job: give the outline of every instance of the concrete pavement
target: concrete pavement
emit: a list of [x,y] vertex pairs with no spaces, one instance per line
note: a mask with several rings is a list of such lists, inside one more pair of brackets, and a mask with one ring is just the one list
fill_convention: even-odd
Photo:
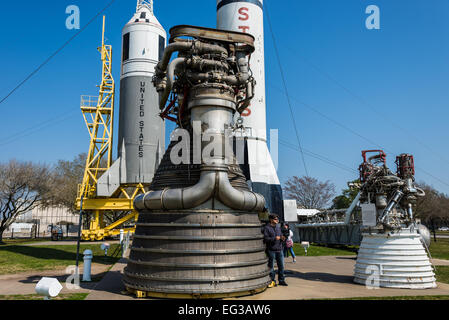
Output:
[[[58,280],[63,286],[61,293],[88,293],[98,285],[100,281],[94,282],[80,282],[80,290],[69,290],[66,286],[65,281],[70,274],[66,273],[66,267],[62,268],[59,268],[55,270],[45,271],[33,271],[14,274],[0,275],[0,295],[19,295],[35,294],[35,287],[38,281],[43,277],[48,277],[57,278]],[[93,280],[102,278],[107,272],[110,266],[101,264],[93,263],[92,266],[92,278]],[[80,264],[79,268],[82,278],[83,264]]]
[[[268,289],[262,293],[256,295],[233,299],[231,300],[285,300],[343,298],[368,297],[405,296],[436,295],[449,295],[449,284],[438,283],[438,288],[422,290],[398,289],[369,289],[362,285],[353,283],[353,271],[355,263],[355,256],[324,256],[320,257],[298,257],[296,263],[291,262],[288,258],[286,264],[286,280],[289,285],[288,287],[280,286]],[[132,300],[137,298],[125,293],[125,288],[121,282],[122,272],[127,263],[125,258],[118,262],[96,287],[88,295],[87,300]],[[448,265],[449,261],[434,259],[434,263]]]
[[409,296],[432,295],[449,295],[449,284],[438,283],[438,288],[434,289],[417,290],[403,289],[391,289],[387,288],[369,289],[365,286],[353,283],[353,271],[356,259],[350,256],[342,256],[338,257],[324,256],[322,257],[298,257],[297,263],[287,262],[286,267],[287,271],[286,280],[289,286],[285,287],[280,286],[269,289],[258,295],[243,299],[258,300],[279,300],[302,299],[326,299],[345,298],[368,297]]
[[126,267],[127,262],[127,258],[123,258],[117,262],[105,276],[96,287],[91,290],[90,293],[85,300],[134,300],[134,297],[126,293],[126,289],[121,281],[124,268]]

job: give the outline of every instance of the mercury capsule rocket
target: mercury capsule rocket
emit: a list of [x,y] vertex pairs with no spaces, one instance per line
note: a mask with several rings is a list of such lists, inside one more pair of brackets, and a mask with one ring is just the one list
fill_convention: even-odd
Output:
[[263,19],[263,0],[217,0],[217,28],[224,30],[244,32],[253,35],[255,39],[255,52],[251,55],[250,66],[257,84],[254,97],[249,107],[241,114],[243,121],[243,136],[245,140],[245,153],[247,156],[243,165],[244,172],[251,185],[253,191],[262,194],[265,198],[267,206],[270,212],[278,214],[282,219],[284,214],[282,191],[275,167],[267,146],[266,111],[265,74],[264,38]]
[[165,129],[163,120],[159,117],[159,96],[152,84],[152,79],[157,62],[161,59],[166,44],[166,32],[155,16],[153,10],[153,1],[138,0],[136,12],[122,30],[122,57],[120,87],[120,98],[118,148],[118,158],[106,173],[101,176],[98,182],[97,191],[97,196],[110,196],[123,184],[151,183],[155,172],[165,151]]

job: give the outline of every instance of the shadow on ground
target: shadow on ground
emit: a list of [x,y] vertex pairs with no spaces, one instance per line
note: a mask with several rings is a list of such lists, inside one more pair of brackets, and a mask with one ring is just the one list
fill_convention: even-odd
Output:
[[298,271],[288,270],[289,271],[286,270],[285,274],[289,276],[287,277],[297,278],[306,280],[323,282],[344,283],[353,283],[353,276],[343,275],[332,274],[328,273],[312,272],[303,273]]
[[336,259],[347,260],[357,260],[357,256],[354,257],[350,256],[345,257],[343,256],[340,256],[336,257]]
[[[93,284],[97,284],[107,273],[107,271],[97,274],[91,276],[92,281],[88,282],[86,282],[80,281],[80,287],[82,288],[86,288],[91,289],[92,285]],[[42,279],[42,275],[36,275],[34,276],[29,276],[24,279],[18,281],[18,282],[26,284],[36,284]],[[67,279],[67,278],[72,275],[46,275],[46,277],[56,278],[60,283],[65,283]],[[82,280],[82,275],[80,275],[80,280]]]

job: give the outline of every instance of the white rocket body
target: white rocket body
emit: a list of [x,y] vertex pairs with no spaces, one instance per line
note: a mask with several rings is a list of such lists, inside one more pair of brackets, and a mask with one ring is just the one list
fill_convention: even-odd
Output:
[[283,217],[283,206],[282,191],[275,167],[267,146],[266,113],[265,74],[264,36],[263,21],[263,0],[217,0],[217,28],[224,30],[235,31],[249,33],[255,37],[255,52],[251,55],[250,66],[256,81],[255,95],[251,102],[251,105],[242,114],[244,129],[243,134],[246,140],[248,159],[247,165],[249,178],[253,191],[263,194],[266,200],[269,211],[275,213]]
[[165,129],[163,120],[159,116],[159,96],[152,83],[152,79],[156,65],[161,58],[165,48],[166,38],[166,33],[153,13],[152,5],[146,1],[139,1],[136,12],[130,21],[123,27],[122,38],[123,43],[120,88],[119,133],[118,148],[118,158],[107,172],[100,177],[97,186],[97,196],[110,196],[123,184],[151,183],[153,177],[165,150]]

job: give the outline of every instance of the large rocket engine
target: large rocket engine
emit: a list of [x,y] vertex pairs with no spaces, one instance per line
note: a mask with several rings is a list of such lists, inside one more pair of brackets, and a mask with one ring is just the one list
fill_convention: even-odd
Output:
[[[363,237],[358,254],[355,270],[354,282],[376,287],[404,288],[415,289],[433,288],[436,286],[435,277],[426,249],[430,243],[429,233],[426,227],[416,224],[413,214],[413,208],[418,197],[425,195],[424,191],[414,184],[414,163],[413,156],[408,154],[402,154],[396,158],[397,171],[395,175],[386,165],[386,154],[381,150],[362,151],[363,161],[359,168],[360,174],[360,202],[362,210],[363,230]],[[367,153],[377,153],[367,159]]]
[[[149,192],[136,198],[133,206],[139,211],[139,218],[128,264],[124,273],[124,283],[129,291],[142,295],[157,297],[218,297],[249,294],[264,290],[270,280],[258,213],[265,209],[265,197],[251,191],[240,168],[231,144],[234,114],[246,110],[253,95],[255,82],[251,76],[247,58],[254,50],[254,37],[248,34],[189,26],[177,26],[170,30],[170,42],[157,66],[153,82],[160,95],[161,116],[175,120],[178,124],[172,139],[152,182]],[[171,57],[176,51],[179,55],[170,62]]]

